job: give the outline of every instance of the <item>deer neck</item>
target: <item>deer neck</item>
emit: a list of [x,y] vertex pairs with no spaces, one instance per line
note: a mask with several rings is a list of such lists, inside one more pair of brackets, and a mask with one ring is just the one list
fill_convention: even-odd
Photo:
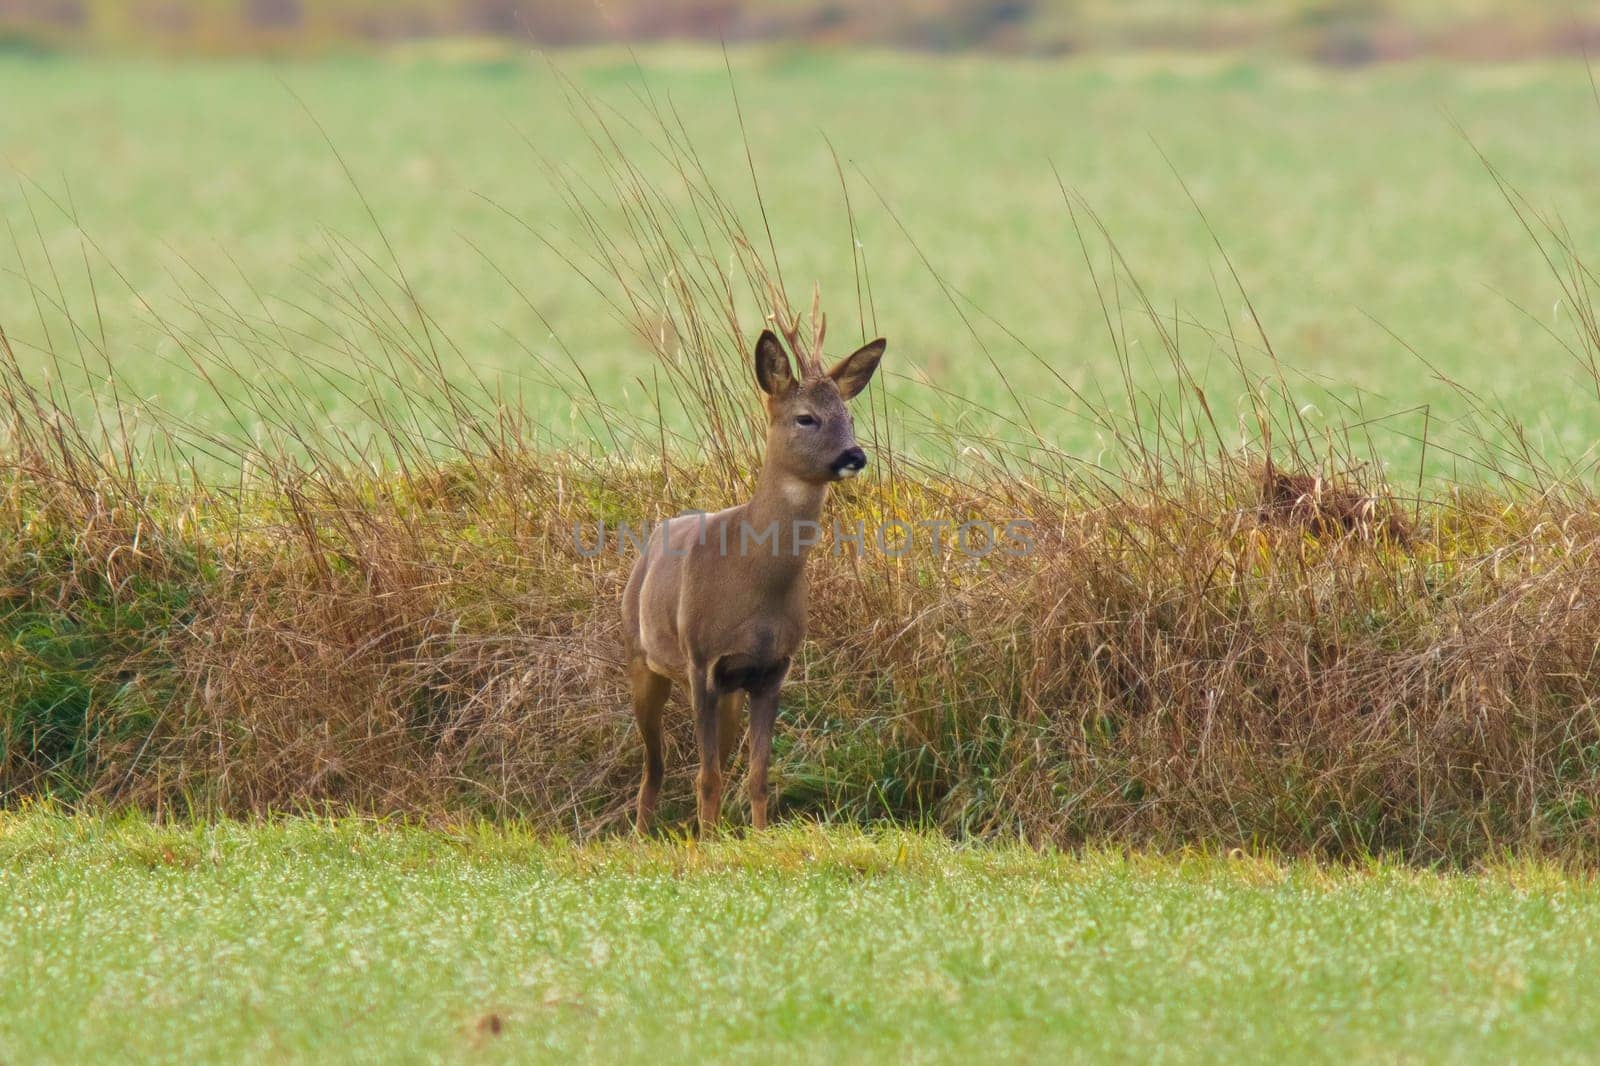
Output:
[[[812,543],[818,539],[818,530],[805,524],[819,522],[828,491],[828,484],[808,482],[776,467],[771,462],[764,464],[758,477],[756,490],[747,507],[746,519],[757,532],[776,526],[778,547],[773,561],[791,564],[796,571],[801,571]],[[767,553],[764,547],[761,552],[764,559]]]

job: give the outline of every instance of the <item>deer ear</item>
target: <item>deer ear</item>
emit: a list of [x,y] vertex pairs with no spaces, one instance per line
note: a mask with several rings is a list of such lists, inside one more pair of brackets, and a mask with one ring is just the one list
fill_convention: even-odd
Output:
[[880,338],[867,344],[839,362],[828,373],[836,384],[843,399],[848,401],[864,390],[878,366],[886,348],[886,339]]
[[764,330],[756,344],[754,358],[757,381],[761,389],[770,396],[779,397],[794,387],[794,380],[788,357],[777,337],[771,330]]

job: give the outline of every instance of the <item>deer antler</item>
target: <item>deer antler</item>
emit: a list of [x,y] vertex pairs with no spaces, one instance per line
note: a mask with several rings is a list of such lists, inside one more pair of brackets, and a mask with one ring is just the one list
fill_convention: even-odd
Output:
[[813,298],[810,316],[810,343],[803,347],[800,342],[800,318],[792,313],[775,288],[772,294],[773,312],[767,316],[783,337],[800,365],[800,371],[802,379],[817,378],[823,376],[822,347],[826,332],[826,314],[820,310],[820,281],[814,285]]

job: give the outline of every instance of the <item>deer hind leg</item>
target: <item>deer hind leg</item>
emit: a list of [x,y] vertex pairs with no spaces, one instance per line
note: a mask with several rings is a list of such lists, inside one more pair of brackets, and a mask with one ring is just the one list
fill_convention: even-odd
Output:
[[707,836],[715,830],[720,814],[723,785],[721,762],[721,695],[712,687],[707,668],[694,665],[691,669],[691,687],[700,768],[696,779],[698,805],[698,822],[701,837]]
[[718,730],[719,766],[725,777],[728,772],[732,757],[736,750],[743,733],[740,715],[743,708],[745,694],[741,689],[723,694],[718,701]]
[[644,755],[643,773],[636,806],[636,830],[641,833],[647,832],[655,812],[664,772],[662,752],[662,713],[671,689],[670,679],[650,670],[643,657],[638,655],[630,663],[629,674],[634,712],[643,743]]

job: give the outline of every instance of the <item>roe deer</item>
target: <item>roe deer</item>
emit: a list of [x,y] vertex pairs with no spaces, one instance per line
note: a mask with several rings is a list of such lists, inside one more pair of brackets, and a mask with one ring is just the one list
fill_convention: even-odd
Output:
[[782,329],[801,367],[797,379],[777,335],[765,329],[754,348],[755,379],[764,393],[768,419],[766,451],[753,497],[746,503],[711,514],[692,514],[657,526],[634,567],[623,595],[624,642],[634,710],[644,747],[643,776],[637,799],[636,828],[643,833],[653,817],[663,776],[662,714],[673,679],[688,682],[700,763],[696,778],[700,834],[710,833],[719,819],[725,766],[739,738],[739,706],[748,695],[750,715],[749,793],[753,828],[767,825],[768,769],[780,687],[804,636],[806,613],[806,561],[830,482],[855,476],[867,465],[844,403],[865,389],[887,345],[883,338],[872,341],[824,372],[821,359],[826,317],[819,319],[814,301],[810,349],[800,350],[797,323]]

